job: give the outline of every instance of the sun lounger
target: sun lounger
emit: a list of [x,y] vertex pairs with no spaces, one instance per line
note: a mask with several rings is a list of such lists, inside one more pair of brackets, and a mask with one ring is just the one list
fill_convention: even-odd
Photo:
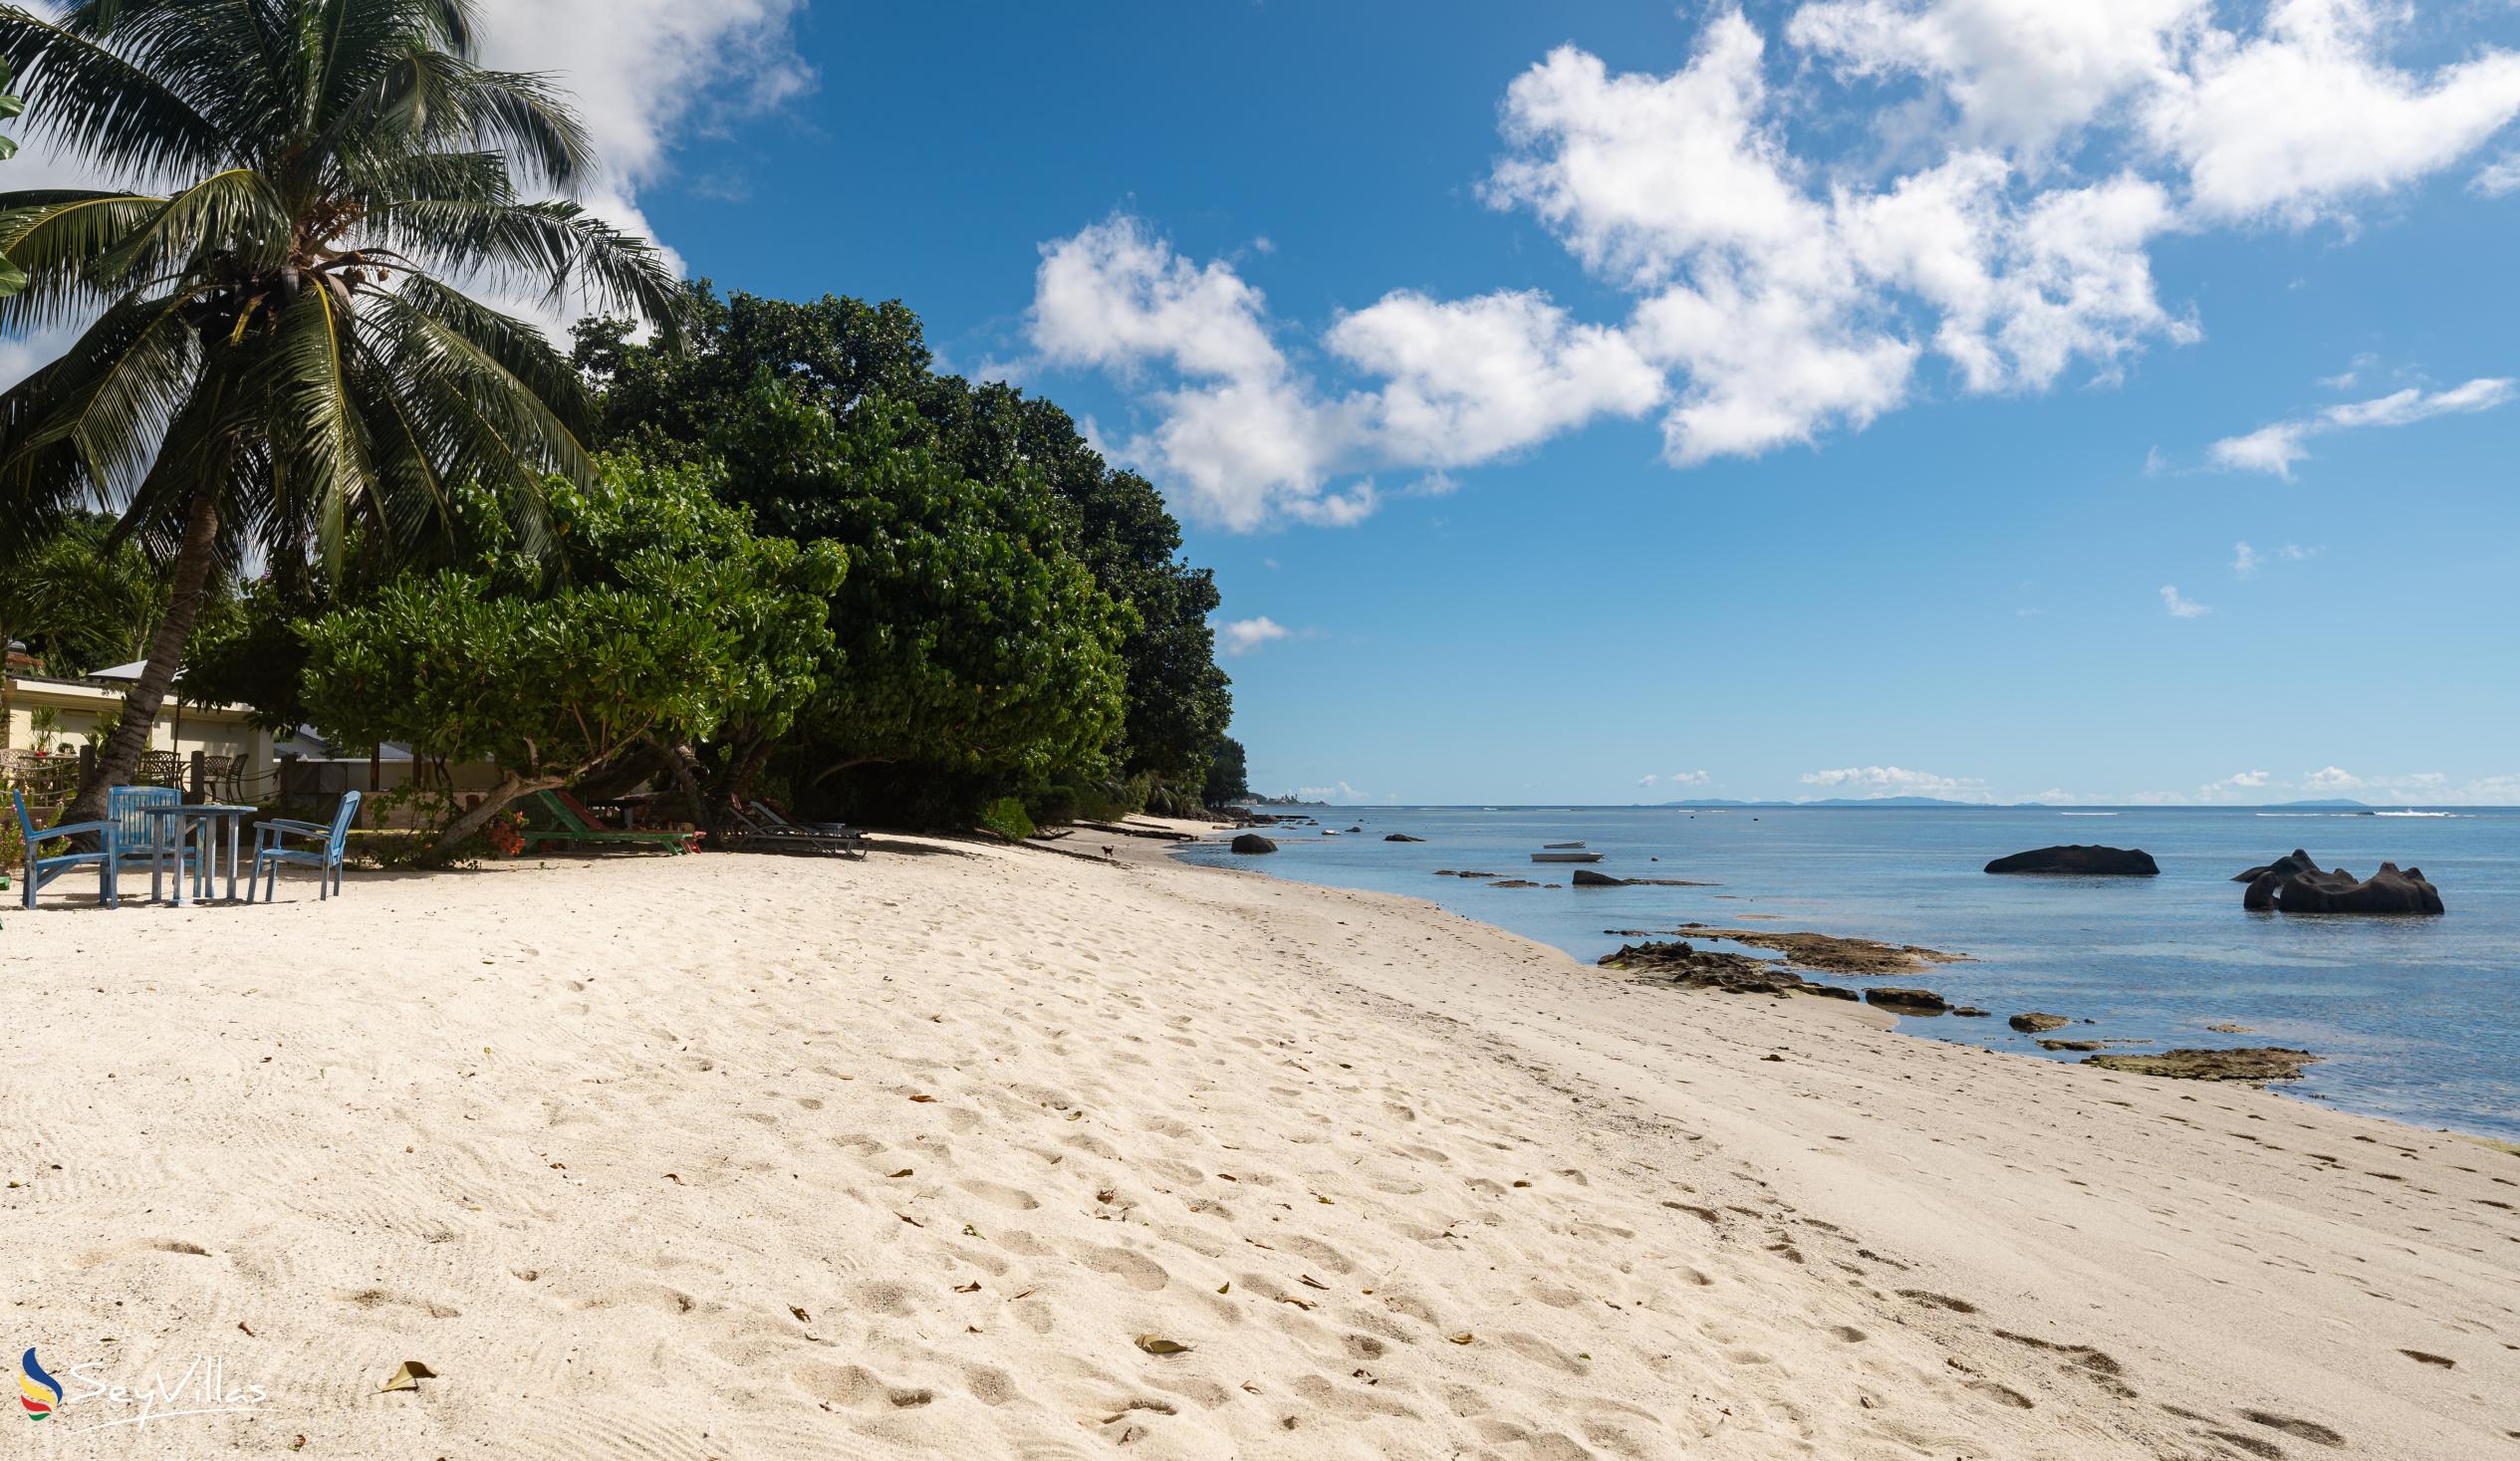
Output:
[[605,829],[596,817],[566,792],[547,790],[534,793],[522,803],[527,821],[522,836],[528,845],[538,844],[644,849],[677,853],[692,852],[697,834],[667,831],[622,831]]
[[800,826],[768,812],[766,803],[755,802],[754,811],[759,817],[747,816],[740,803],[727,809],[736,830],[722,841],[732,851],[774,852],[795,854],[831,854],[863,858],[866,852],[865,838],[851,830]]
[[803,822],[790,817],[775,803],[767,799],[756,799],[750,809],[766,829],[775,832],[801,832],[845,843],[853,847],[860,856],[866,852],[867,839],[864,833],[843,823],[825,822]]

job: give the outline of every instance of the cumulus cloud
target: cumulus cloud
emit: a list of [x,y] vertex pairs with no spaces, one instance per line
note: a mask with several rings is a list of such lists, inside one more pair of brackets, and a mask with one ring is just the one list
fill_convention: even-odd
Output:
[[2251,770],[2237,773],[2201,787],[2201,795],[2208,799],[2223,798],[2240,791],[2260,791],[2271,784],[2272,774],[2263,770]]
[[1253,652],[1270,643],[1289,637],[1292,631],[1268,616],[1262,616],[1230,621],[1218,626],[1218,635],[1225,645],[1227,654],[1238,656]]
[[2185,599],[2175,587],[2164,585],[2158,591],[2166,612],[2171,616],[2184,619],[2200,617],[2212,611],[2210,607]]
[[2260,555],[2247,542],[2243,541],[2236,544],[2233,572],[2239,578],[2246,579],[2254,577],[2261,567]]
[[2476,413],[2495,409],[2511,401],[2517,381],[2509,377],[2481,377],[2444,391],[2428,391],[2413,386],[2378,398],[2334,405],[2305,416],[2266,425],[2248,433],[2215,441],[2207,450],[2212,464],[2223,469],[2266,472],[2290,481],[2293,466],[2310,455],[2307,444],[2311,438],[2344,430],[2404,425],[2444,415]]
[[1960,779],[1891,765],[1843,768],[1806,773],[1799,778],[1802,784],[1835,791],[1861,793],[1871,797],[1975,795],[1982,792],[1983,783],[1975,779]]
[[1369,477],[1334,489],[1334,480],[1394,465],[1417,473],[1410,495],[1440,495],[1458,485],[1443,470],[1496,460],[1605,413],[1637,415],[1662,398],[1664,378],[1619,331],[1577,323],[1542,294],[1518,291],[1445,302],[1403,290],[1334,322],[1322,344],[1360,375],[1382,378],[1381,388],[1332,391],[1295,367],[1278,342],[1262,296],[1225,260],[1194,263],[1137,217],[1118,215],[1043,247],[1027,334],[1036,353],[1052,365],[1099,367],[1126,381],[1151,382],[1141,399],[1154,424],[1111,445],[1116,455],[1149,470],[1193,517],[1245,532],[1281,519],[1335,527],[1362,521],[1381,505],[1382,494]]
[[[2403,17],[2391,0],[2282,0],[2242,15],[2204,0],[1811,0],[1769,32],[1734,9],[1704,19],[1686,63],[1667,73],[1628,72],[1573,44],[1556,49],[1508,84],[1499,114],[1504,146],[1480,193],[1492,208],[1528,214],[1621,299],[1617,316],[1588,322],[1535,292],[1501,291],[1452,300],[1401,290],[1314,327],[1278,325],[1234,262],[1182,259],[1138,220],[1119,217],[1045,246],[1032,327],[1034,348],[1053,363],[1106,370],[1134,387],[1143,428],[1118,445],[1195,517],[1245,531],[1279,522],[1353,523],[1380,505],[1370,474],[1446,472],[1516,454],[1597,419],[1659,413],[1665,460],[1679,468],[1811,442],[1863,426],[1943,386],[1964,393],[2043,391],[2070,377],[2112,383],[2145,349],[2201,338],[2193,315],[2160,300],[2149,251],[2165,233],[2337,219],[2468,157],[2520,113],[2520,55],[2482,47],[2444,65],[2409,71],[2391,56]],[[2282,472],[2297,460],[2305,423],[2289,422],[2218,445],[2217,462]],[[1884,164],[1798,151],[1797,137],[1863,128],[1899,134]],[[2477,177],[2483,192],[2504,186],[2500,163]]]

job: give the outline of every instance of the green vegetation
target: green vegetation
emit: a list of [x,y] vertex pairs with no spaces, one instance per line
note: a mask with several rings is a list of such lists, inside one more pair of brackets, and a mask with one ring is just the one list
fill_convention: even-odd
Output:
[[525,506],[551,474],[585,483],[593,470],[572,429],[587,413],[579,378],[534,329],[472,300],[448,280],[487,276],[550,289],[577,288],[670,326],[680,299],[659,255],[563,201],[520,201],[519,183],[571,188],[594,164],[583,131],[544,79],[485,70],[472,60],[471,5],[458,0],[82,0],[51,21],[14,7],[0,9],[0,63],[26,79],[29,123],[63,155],[105,176],[178,179],[166,194],[58,190],[0,193],[0,252],[29,282],[0,305],[0,329],[19,334],[84,324],[75,343],[0,398],[0,560],[84,502],[121,506],[120,528],[166,564],[167,602],[123,719],[68,815],[96,817],[108,785],[129,779],[178,666],[214,565],[261,549],[281,573],[320,555],[338,561],[350,539],[386,558],[443,529],[455,484],[494,485]]
[[[0,397],[0,619],[67,663],[147,662],[79,806],[127,779],[179,665],[189,699],[249,704],[273,728],[311,723],[345,745],[403,742],[434,763],[497,762],[503,781],[475,806],[445,803],[432,856],[462,855],[518,796],[564,785],[598,798],[648,783],[712,834],[753,794],[788,797],[807,815],[1029,832],[1040,821],[1192,809],[1244,780],[1208,619],[1219,599],[1150,481],[1107,465],[1064,410],[1012,387],[937,373],[909,309],[836,297],[798,304],[675,284],[651,249],[562,202],[520,202],[521,186],[569,189],[592,164],[576,122],[544,81],[474,64],[466,0],[86,0],[52,23],[0,6],[0,62],[27,76],[35,125],[103,174],[189,179],[169,194],[0,193],[0,264],[25,270],[28,288],[0,305],[0,330],[97,321],[61,358]],[[570,356],[447,282],[484,278],[592,300]]]

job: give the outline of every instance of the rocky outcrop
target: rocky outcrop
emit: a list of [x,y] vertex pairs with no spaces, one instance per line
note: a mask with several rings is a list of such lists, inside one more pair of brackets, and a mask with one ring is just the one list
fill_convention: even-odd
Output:
[[1864,992],[1868,1003],[1897,1012],[1928,1013],[1938,1014],[1946,1012],[1951,1008],[1950,1004],[1935,992],[1919,988],[1877,987]]
[[1987,863],[1984,870],[1991,874],[2157,875],[2159,869],[2149,854],[2140,850],[2127,850],[2096,846],[2059,846],[2012,854]]
[[1991,1012],[1981,1008],[1964,1006],[1955,1008],[1949,1012],[1955,1017],[1974,1018],[1986,1018],[1991,1017]]
[[1710,886],[1711,884],[1675,879],[1647,878],[1623,878],[1580,867],[1571,874],[1572,885],[1579,887],[1666,886]]
[[2015,1031],[2030,1034],[2038,1034],[2064,1027],[2073,1023],[2069,1018],[2052,1014],[2037,1012],[2030,1012],[2009,1017],[2008,1024]]
[[1259,854],[1272,853],[1278,851],[1278,846],[1271,840],[1254,832],[1236,836],[1229,846],[1233,852],[1243,854]]
[[2387,862],[2370,878],[2358,880],[2347,870],[2323,871],[2298,852],[2268,867],[2249,883],[2243,897],[2244,910],[2295,913],[2402,914],[2437,915],[2446,911],[2439,893],[2418,868],[2400,869]]
[[1384,840],[1387,843],[1423,843],[1425,839],[1397,833],[1393,833],[1386,836]]
[[2179,1049],[2153,1054],[2106,1054],[2090,1056],[2082,1063],[2120,1072],[2171,1079],[2256,1082],[2299,1079],[2305,1066],[2323,1059],[2302,1050],[2268,1047],[2215,1050]]
[[2050,1039],[2041,1039],[2036,1042],[2043,1050],[2054,1052],[2094,1052],[2105,1049],[2103,1042],[2091,1040]]
[[2298,849],[2272,863],[2245,870],[2231,878],[2235,882],[2252,883],[2271,872],[2289,876],[2307,872],[2316,873],[2320,871],[2317,862],[2304,851]]
[[1697,937],[1726,940],[1783,953],[1790,962],[1806,969],[1865,977],[1878,977],[1911,973],[1937,965],[1967,961],[1969,956],[1910,945],[1893,945],[1874,940],[1811,933],[1731,929],[1686,925],[1683,930]]
[[1438,869],[1433,875],[1473,879],[1489,879],[1502,875],[1492,871],[1470,870]]
[[1661,942],[1626,946],[1598,961],[1601,967],[1625,970],[1685,987],[1719,992],[1784,996],[1803,994],[1846,1000],[1856,999],[1854,992],[1811,983],[1796,976],[1783,962],[1699,949],[1686,942]]

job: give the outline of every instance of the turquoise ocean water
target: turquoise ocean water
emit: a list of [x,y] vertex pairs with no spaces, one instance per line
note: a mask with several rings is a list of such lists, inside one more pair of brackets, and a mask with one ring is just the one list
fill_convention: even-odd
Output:
[[[2040,1055],[2000,1017],[2035,1009],[2099,1021],[2076,1035],[2157,1041],[2160,1047],[2280,1044],[2324,1055],[2292,1094],[2412,1123],[2520,1140],[2520,811],[2458,809],[2453,817],[2221,809],[1943,809],[1350,808],[1301,810],[1344,836],[1280,827],[1277,855],[1235,858],[1218,843],[1190,847],[1183,855],[1335,886],[1407,893],[1594,960],[1626,941],[1607,929],[1667,929],[1686,921],[1749,927],[1870,937],[1971,954],[1974,959],[1901,980],[1995,1012],[1996,1020],[1902,1019],[1904,1031]],[[2450,909],[2442,918],[2314,917],[2243,912],[2233,874],[2298,848],[2366,876],[2383,860],[2423,868]],[[2157,878],[2000,877],[1980,870],[1993,856],[2066,842],[2145,849],[2163,869]],[[1597,870],[1620,876],[1691,878],[1719,886],[1502,889],[1433,873],[1445,867],[1564,883],[1571,868],[1530,863],[1541,844],[1579,840],[1607,855]],[[2217,1022],[2251,1027],[2244,1037],[2209,1032]],[[1393,831],[1427,839],[1415,845],[1383,842]]]

